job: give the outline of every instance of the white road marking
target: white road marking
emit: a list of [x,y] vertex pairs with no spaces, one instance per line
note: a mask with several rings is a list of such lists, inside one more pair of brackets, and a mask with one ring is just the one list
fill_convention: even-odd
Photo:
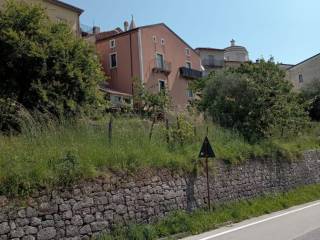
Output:
[[242,226],[232,229],[226,231],[213,235],[199,239],[197,240],[207,240],[231,233],[239,230],[253,226],[261,223],[269,221],[274,219],[279,218],[283,216],[298,212],[302,211],[306,209],[314,207],[320,205],[320,202],[318,202],[301,208],[292,210],[278,215],[274,216],[258,221]]

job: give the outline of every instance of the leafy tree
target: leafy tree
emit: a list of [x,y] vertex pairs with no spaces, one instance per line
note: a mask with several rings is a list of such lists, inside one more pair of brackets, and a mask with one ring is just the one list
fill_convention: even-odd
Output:
[[133,101],[135,106],[134,107],[137,112],[141,114],[146,114],[150,116],[154,116],[165,113],[169,107],[171,101],[166,89],[162,91],[155,93],[154,93],[150,91],[142,84],[141,83],[139,79],[135,78],[133,81],[133,89],[134,87],[133,96]]
[[301,94],[304,100],[307,102],[308,106],[309,115],[312,119],[316,121],[320,121],[320,80],[318,79],[313,79],[312,81],[305,84],[303,86],[301,90]]
[[195,135],[194,134],[194,127],[190,121],[189,122],[186,116],[181,113],[177,115],[176,122],[176,127],[175,125],[171,125],[168,132],[169,136],[169,140],[173,140],[170,143],[170,147],[174,147],[178,142],[181,146],[187,143],[191,143],[194,139]]
[[299,103],[297,94],[292,92],[292,85],[284,79],[285,75],[283,71],[279,69],[273,61],[266,61],[262,60],[257,63],[249,63],[241,65],[239,68],[232,68],[212,74],[208,78],[202,93],[203,96],[198,105],[203,110],[209,112],[213,120],[228,128],[233,128],[239,131],[249,140],[255,140],[275,134],[280,133],[283,135],[292,131],[297,132],[307,123],[307,117],[302,104]]
[[97,109],[103,105],[103,98],[98,88],[99,83],[104,80],[98,60],[95,56],[93,48],[83,40],[75,36],[75,35],[66,24],[60,23],[56,24],[49,21],[44,11],[40,6],[23,3],[18,3],[14,1],[8,1],[5,8],[0,14],[0,98],[16,102],[29,110],[35,109],[49,111],[57,115],[62,114],[73,115],[89,111],[91,109]]

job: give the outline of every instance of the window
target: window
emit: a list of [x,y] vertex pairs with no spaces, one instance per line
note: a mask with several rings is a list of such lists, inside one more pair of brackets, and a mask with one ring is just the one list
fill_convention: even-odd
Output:
[[151,38],[153,38],[153,42],[156,43],[157,43],[157,37],[155,35]]
[[188,56],[190,56],[190,49],[189,48],[185,48],[185,54]]
[[157,53],[156,56],[156,63],[157,67],[163,69],[164,67],[164,59],[162,54]]
[[208,59],[207,57],[209,63],[212,65],[213,65],[215,61],[215,57],[212,55],[208,55]]
[[115,39],[113,39],[109,41],[109,44],[110,48],[115,48],[116,47],[116,43]]
[[186,68],[187,68],[191,69],[192,67],[191,62],[187,61],[186,64]]
[[189,98],[193,98],[193,94],[192,90],[188,89],[187,92],[187,97]]
[[117,54],[115,53],[111,53],[110,56],[110,66],[111,70],[112,68],[116,68],[117,66]]
[[303,75],[301,74],[299,74],[299,83],[303,83],[304,79],[303,81]]
[[165,89],[165,81],[163,80],[159,80],[159,92],[166,90]]
[[161,45],[165,45],[165,41],[162,37],[161,41]]

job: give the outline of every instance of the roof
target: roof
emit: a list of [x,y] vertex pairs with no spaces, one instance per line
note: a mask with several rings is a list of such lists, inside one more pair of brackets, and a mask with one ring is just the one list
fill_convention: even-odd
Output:
[[112,36],[119,34],[120,33],[116,30],[110,30],[112,31],[101,32],[97,34],[96,35],[96,39],[97,41],[102,40],[103,40]]
[[225,51],[236,50],[243,50],[247,52],[248,52],[246,48],[242,46],[238,46],[236,45],[234,46],[230,46],[225,48]]
[[211,51],[209,50],[216,51],[223,51],[224,53],[225,49],[212,48],[206,47],[200,47],[195,49],[196,50],[207,50]]
[[117,91],[109,88],[105,88],[101,87],[100,89],[103,91],[104,91],[112,95],[127,97],[132,97],[132,94],[130,94],[122,92]]
[[319,56],[320,56],[320,53],[317,54],[313,56],[298,63],[289,68],[288,69],[288,70],[293,68],[306,62],[310,60]]
[[142,26],[126,31],[113,35],[98,39],[97,40],[97,41],[106,40],[111,38],[123,36],[128,34],[129,33],[137,31],[140,29],[144,29],[158,26],[162,26],[166,28],[178,38],[186,45],[197,55],[199,55],[190,45],[177,34],[170,28],[164,23],[156,23],[158,24],[154,24]]
[[288,70],[289,69],[293,66],[295,65],[291,64],[278,63],[278,65],[277,63],[278,67],[284,70]]
[[225,60],[226,63],[248,63],[251,61],[239,61],[229,60]]
[[69,4],[61,1],[59,0],[44,0],[57,6],[59,6],[65,8],[78,13],[80,16],[84,11],[84,10]]
[[294,66],[294,64],[288,64],[282,63],[278,63],[278,65],[285,66]]

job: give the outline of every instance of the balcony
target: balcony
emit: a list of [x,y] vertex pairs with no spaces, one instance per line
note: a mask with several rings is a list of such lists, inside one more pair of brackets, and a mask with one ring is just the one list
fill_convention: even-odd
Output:
[[194,79],[201,78],[202,76],[202,72],[197,70],[185,67],[180,67],[180,75],[185,78],[190,79]]
[[217,67],[219,68],[224,67],[224,60],[211,59],[209,58],[204,58],[202,61],[202,65],[206,68],[217,68]]
[[153,72],[160,73],[162,73],[168,75],[171,73],[171,63],[167,61],[160,61],[156,59],[154,61]]

